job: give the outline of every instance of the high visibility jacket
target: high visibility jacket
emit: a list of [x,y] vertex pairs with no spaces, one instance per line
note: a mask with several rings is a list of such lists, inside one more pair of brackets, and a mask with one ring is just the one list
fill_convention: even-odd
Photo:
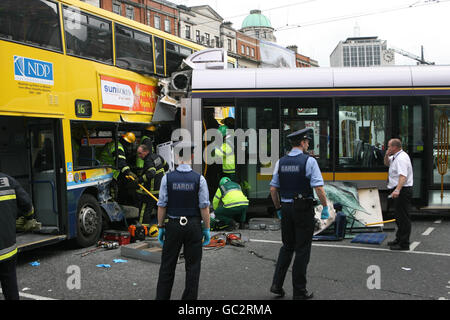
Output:
[[226,142],[222,144],[221,148],[216,148],[215,151],[215,155],[221,157],[222,157],[222,170],[224,174],[234,174],[235,172],[235,156],[233,148],[227,143]]
[[230,208],[247,205],[248,207],[249,202],[247,198],[243,193],[239,184],[234,182],[230,181],[223,185],[218,188],[214,197],[213,202],[213,207],[215,211],[219,206],[223,206],[225,208]]
[[[142,183],[147,190],[154,194],[159,194],[160,187],[161,181],[166,172],[168,171],[169,167],[165,160],[160,156],[156,154],[149,153],[144,159],[144,166],[142,175],[139,178],[139,183]],[[137,192],[143,194],[146,192],[138,188]]]
[[116,142],[112,141],[105,145],[101,153],[100,157],[100,161],[104,164],[115,167],[115,163],[116,155],[118,158],[118,170],[116,169],[113,170],[113,175],[114,179],[117,179],[120,173],[123,173],[131,169],[127,163],[125,148],[123,146],[119,141],[117,144],[117,153],[115,147],[115,143]]
[[17,253],[16,238],[16,220],[18,216],[24,216],[27,218],[31,218],[34,212],[31,200],[29,196],[17,181],[13,178],[0,172],[0,262],[13,256]]

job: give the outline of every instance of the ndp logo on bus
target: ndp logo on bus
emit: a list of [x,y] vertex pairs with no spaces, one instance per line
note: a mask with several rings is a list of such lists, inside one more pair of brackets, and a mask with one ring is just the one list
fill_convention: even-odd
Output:
[[33,59],[18,56],[14,56],[14,74],[15,80],[43,84],[50,85],[54,85],[53,64],[51,63]]

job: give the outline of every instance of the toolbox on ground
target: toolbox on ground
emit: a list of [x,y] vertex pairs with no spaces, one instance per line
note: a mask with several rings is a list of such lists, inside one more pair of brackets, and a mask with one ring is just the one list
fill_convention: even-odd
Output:
[[118,242],[120,246],[130,244],[131,237],[129,232],[127,231],[113,230],[106,230],[103,235],[103,239],[107,241],[114,241]]
[[253,219],[249,219],[249,229],[252,230],[266,230],[275,231],[280,230],[281,226],[280,221],[279,219],[269,218],[251,218]]

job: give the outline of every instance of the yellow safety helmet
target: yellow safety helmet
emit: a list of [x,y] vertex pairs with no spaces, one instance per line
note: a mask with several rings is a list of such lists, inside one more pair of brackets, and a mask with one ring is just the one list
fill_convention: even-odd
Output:
[[146,129],[144,130],[154,132],[156,131],[156,127],[153,125],[146,127]]
[[123,139],[127,142],[133,144],[136,140],[135,134],[132,132],[127,132],[127,133],[123,135]]
[[157,237],[158,235],[158,230],[159,232],[157,225],[155,224],[151,226],[149,232],[149,236],[152,237]]

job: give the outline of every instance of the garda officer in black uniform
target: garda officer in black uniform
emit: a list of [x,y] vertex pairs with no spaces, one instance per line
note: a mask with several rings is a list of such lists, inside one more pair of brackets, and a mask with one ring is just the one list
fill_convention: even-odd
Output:
[[[159,194],[158,209],[158,240],[163,245],[163,249],[157,287],[156,300],[166,300],[170,299],[177,263],[181,248],[183,245],[186,273],[186,285],[182,296],[183,300],[197,300],[202,254],[202,238],[204,246],[210,243],[209,193],[206,181],[203,176],[193,171],[190,165],[192,161],[194,144],[182,141],[174,146],[176,161],[179,165],[175,171],[169,173],[163,177]],[[182,155],[183,151],[186,156]]]
[[[138,178],[137,182],[143,186],[156,197],[158,198],[161,181],[166,172],[169,170],[169,166],[165,160],[161,156],[154,154],[148,146],[143,144],[138,147],[137,152],[138,157],[143,160],[143,172]],[[144,225],[149,226],[151,218],[151,214],[153,209],[156,204],[156,201],[139,188],[137,191],[140,211],[139,222]]]
[[16,239],[16,220],[18,216],[24,216],[28,220],[33,218],[34,212],[32,202],[29,196],[15,179],[7,175],[0,172],[0,281],[3,293],[6,300],[19,300],[19,295],[16,271],[16,256],[17,252]]
[[310,257],[312,238],[314,230],[314,188],[323,206],[322,219],[327,219],[329,215],[326,196],[323,188],[324,182],[316,160],[306,153],[312,136],[311,129],[304,129],[288,135],[293,148],[289,154],[281,158],[276,164],[270,190],[272,199],[278,214],[281,219],[281,229],[283,245],[280,250],[272,285],[270,291],[280,296],[284,296],[283,283],[294,253],[295,257],[292,271],[293,299],[311,299],[314,295],[306,290],[306,272]]

